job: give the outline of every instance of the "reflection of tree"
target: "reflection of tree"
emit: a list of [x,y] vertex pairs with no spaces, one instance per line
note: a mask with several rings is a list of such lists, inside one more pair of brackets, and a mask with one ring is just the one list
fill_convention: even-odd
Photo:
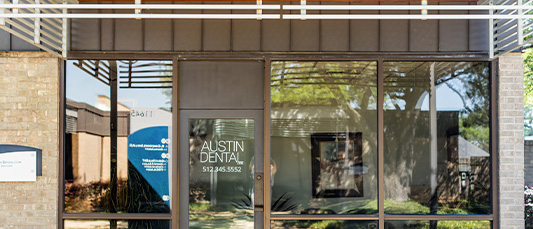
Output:
[[[385,144],[385,182],[386,186],[385,193],[386,198],[402,201],[407,200],[412,185],[415,167],[422,167],[429,162],[422,159],[428,157],[431,149],[430,145],[431,135],[429,125],[431,112],[422,110],[424,106],[423,102],[430,93],[430,86],[431,62],[420,63],[395,62],[386,64],[384,85],[385,89],[385,106],[384,122]],[[489,70],[487,64],[481,63],[435,63],[435,87],[447,87],[462,99],[463,106],[459,111],[459,135],[475,145],[488,152],[489,146]],[[439,183],[453,177],[443,178],[451,175],[449,170],[440,168]],[[429,180],[432,173],[436,173],[438,171],[428,171],[428,174],[419,174]],[[446,94],[437,95],[437,100],[446,100]],[[432,198],[440,198],[436,193],[432,193]],[[443,161],[442,157],[438,157],[439,161]],[[431,156],[437,157],[437,154]],[[418,179],[416,182],[421,183]]]
[[[376,152],[377,140],[375,132],[377,117],[376,62],[301,62],[281,61],[272,63],[271,92],[272,110],[290,108],[292,112],[282,119],[295,121],[305,119],[320,122],[330,118],[336,120],[334,128],[340,131],[359,131],[370,134],[365,135],[365,152]],[[416,167],[424,167],[429,162],[422,159],[428,157],[430,146],[429,116],[430,112],[423,110],[425,100],[430,91],[430,73],[431,62],[386,62],[384,66],[384,96],[385,170],[386,198],[402,201],[408,199],[413,180],[413,174]],[[439,133],[439,136],[449,134],[459,135],[480,148],[488,152],[489,146],[489,71],[487,63],[474,63],[440,62],[435,64],[435,88],[447,88],[462,99],[462,108],[458,110],[458,133]],[[333,108],[341,114],[327,118],[315,114],[304,116],[298,111],[307,108],[315,108],[318,113],[325,107]],[[446,166],[439,165],[442,176],[451,176],[446,171]],[[374,163],[368,163],[369,171],[374,171]],[[428,179],[431,173],[417,174]],[[447,100],[444,94],[436,99]],[[446,160],[439,156],[441,162]],[[305,130],[311,132],[316,129]],[[369,177],[371,181],[376,177]]]
[[[293,131],[287,130],[280,134],[284,137],[290,137],[292,142],[297,141],[294,137],[309,137],[312,133],[327,132],[363,132],[363,154],[371,154],[363,157],[367,161],[364,166],[370,171],[365,178],[365,182],[375,183],[377,140],[376,130],[377,126],[376,108],[377,96],[377,79],[376,62],[354,62],[350,61],[338,62],[323,62],[317,61],[305,62],[282,61],[284,62],[273,62],[271,72],[271,104],[273,112],[290,107],[290,112],[275,122],[279,125],[301,129]],[[330,163],[321,163],[324,171],[329,171],[331,181],[327,182],[343,188],[349,185],[341,178],[341,174],[345,173],[345,166],[343,157],[337,154],[328,159],[322,158]],[[339,147],[332,143],[331,147]],[[331,149],[327,152],[332,152],[336,149]],[[289,152],[278,152],[282,154]]]
[[[196,167],[195,165],[199,162],[200,158],[200,154],[203,142],[207,140],[207,134],[213,132],[212,128],[216,119],[190,119],[189,136],[189,142],[190,162],[189,160],[191,170],[195,169]],[[191,171],[190,170],[190,174],[193,174],[199,171]]]
[[533,48],[530,47],[523,52],[522,56],[524,59],[524,117],[524,136],[533,136]]
[[[482,149],[488,152],[489,150],[489,130],[488,126],[489,122],[489,110],[490,102],[489,98],[490,94],[489,79],[488,80],[489,70],[486,64],[477,63],[479,64],[466,65],[462,70],[454,72],[446,72],[447,76],[440,80],[446,82],[447,86],[459,95],[463,101],[464,110],[461,110],[459,127],[460,135]],[[453,80],[454,81],[447,82],[449,80]]]

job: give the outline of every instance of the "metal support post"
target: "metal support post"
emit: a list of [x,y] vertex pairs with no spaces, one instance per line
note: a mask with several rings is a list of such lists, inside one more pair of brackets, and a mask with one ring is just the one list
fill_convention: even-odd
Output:
[[[421,10],[421,15],[426,15],[428,14],[428,10],[426,8]],[[421,0],[421,5],[423,6],[427,6],[427,0]],[[423,18],[420,20],[427,20],[427,18]]]
[[306,10],[305,8],[306,4],[306,0],[301,0],[301,6],[303,8],[299,11],[301,11],[301,20],[306,20]]
[[[67,19],[68,18],[64,17],[62,19],[62,51],[62,57],[65,58],[67,57],[67,30],[68,28],[67,23]],[[63,15],[67,15],[68,11],[68,9],[64,8],[62,11]],[[63,0],[63,5],[67,5],[67,1],[65,0]]]
[[[489,20],[489,55],[490,59],[493,59],[494,57],[494,19],[491,17]],[[495,10],[489,9],[489,15],[493,17],[494,11]],[[493,1],[491,1],[488,3],[491,7],[493,5]]]
[[[38,17],[36,17],[34,21],[34,43],[36,44],[40,44],[40,20],[42,20]],[[40,14],[40,10],[39,8],[35,8],[35,14],[38,15]],[[35,4],[37,5],[40,4],[40,0],[35,0]]]
[[258,14],[257,20],[262,20],[261,15],[262,15],[262,11],[261,7],[262,3],[262,0],[257,0],[257,5],[258,7],[256,11],[257,11],[257,16]]

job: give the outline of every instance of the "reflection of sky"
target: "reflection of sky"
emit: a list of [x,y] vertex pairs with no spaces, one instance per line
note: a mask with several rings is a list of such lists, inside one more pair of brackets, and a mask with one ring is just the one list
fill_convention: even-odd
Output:
[[[74,61],[67,61],[66,68],[67,77],[66,82],[66,96],[68,99],[89,104],[89,105],[96,106],[98,95],[110,96],[110,90],[108,86],[73,65]],[[166,107],[170,106],[166,102],[170,100],[163,94],[161,89],[123,89],[119,88],[118,93],[118,102],[129,107],[135,106],[140,107],[150,107],[155,108]]]
[[[436,106],[437,110],[442,111],[456,111],[463,110],[464,108],[463,102],[460,96],[455,92],[446,84],[442,84],[437,86],[437,96],[436,100],[437,102]],[[421,95],[423,96],[423,100],[421,106],[421,110],[425,111],[429,111],[429,93],[425,93]],[[385,110],[395,110],[393,103],[390,99],[385,98]],[[394,100],[401,109],[405,109],[405,101],[401,99]]]
[[[437,86],[437,91],[436,106],[437,110],[442,111],[454,111],[463,110],[464,106],[460,96],[455,92],[451,90],[449,86],[445,84],[440,84],[442,85]],[[429,94],[426,94],[421,109],[425,111],[429,110]]]

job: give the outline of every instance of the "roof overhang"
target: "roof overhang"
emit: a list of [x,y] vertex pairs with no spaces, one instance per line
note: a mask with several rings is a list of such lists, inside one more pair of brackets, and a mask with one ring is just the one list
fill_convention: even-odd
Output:
[[[119,0],[119,4],[106,4],[90,3],[90,0],[81,0],[82,4],[75,0],[7,0],[0,0],[0,27],[14,35],[42,49],[55,54],[63,59],[67,57],[67,42],[68,19],[112,18],[133,19],[223,19],[248,20],[329,20],[335,19],[354,20],[372,19],[387,20],[458,20],[462,19],[473,20],[487,20],[489,27],[489,45],[487,49],[491,58],[495,58],[506,53],[519,49],[533,42],[533,14],[529,14],[533,9],[532,0],[488,0],[480,2],[468,0],[426,0],[414,1],[394,0],[390,1],[368,0],[334,0],[318,2],[303,0],[297,0],[298,4],[268,0],[257,0],[253,2],[246,0],[240,0],[230,3],[226,1],[214,0],[210,3],[194,4],[197,0],[187,0],[178,2],[162,0],[144,0],[146,4],[142,4],[141,0]],[[223,13],[212,13],[190,14],[185,11],[194,9],[218,11]],[[161,13],[157,11],[171,9],[184,13]],[[114,10],[113,13],[102,13],[101,9]],[[377,10],[385,13],[375,14]],[[400,10],[408,13],[399,14]],[[232,13],[225,13],[230,9]],[[81,9],[84,13],[78,13]]]

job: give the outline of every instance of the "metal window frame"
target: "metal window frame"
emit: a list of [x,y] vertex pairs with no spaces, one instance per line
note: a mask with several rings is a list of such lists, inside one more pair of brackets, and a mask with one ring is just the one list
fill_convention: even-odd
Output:
[[[177,228],[178,202],[177,195],[172,200],[170,213],[68,213],[64,212],[65,207],[64,184],[64,175],[65,163],[64,159],[66,116],[65,112],[66,108],[66,59],[60,62],[59,100],[60,104],[59,117],[60,118],[59,125],[59,172],[58,170],[59,178],[58,185],[59,190],[58,195],[58,228],[64,228],[64,220],[74,219],[101,220],[168,220],[171,224],[172,228]],[[169,60],[173,61],[172,83],[173,95],[172,103],[173,107],[172,120],[173,125],[180,124],[177,122],[178,114],[174,110],[174,106],[178,105],[177,96],[177,67],[176,69],[177,62],[170,58],[156,58],[159,60]],[[178,152],[178,143],[176,140],[178,136],[177,128],[173,127],[172,133],[173,135],[173,145],[172,170],[173,174],[178,174],[177,163],[178,159],[176,155]],[[177,192],[178,185],[176,176],[172,181],[172,192]],[[98,60],[123,60],[119,58],[106,58]]]
[[[358,54],[348,53],[344,54],[332,53],[296,53],[292,52],[282,53],[171,53],[129,53],[119,52],[113,53],[91,52],[76,52],[71,59],[131,60],[173,60],[173,142],[173,172],[176,176],[172,181],[173,199],[171,213],[156,214],[152,213],[64,213],[64,153],[66,93],[66,66],[65,61],[60,61],[60,76],[59,147],[59,157],[58,228],[64,228],[63,220],[74,219],[129,219],[170,220],[172,228],[178,228],[179,200],[178,190],[179,186],[179,172],[178,168],[179,156],[179,84],[179,62],[189,60],[219,61],[244,60],[261,60],[265,62],[264,79],[264,158],[270,158],[270,62],[275,61],[299,60],[304,61],[377,61],[377,88],[378,98],[377,103],[382,104],[383,100],[383,62],[387,61],[448,62],[462,61],[469,62],[485,62],[489,63],[490,111],[490,141],[491,169],[490,173],[491,191],[491,214],[483,215],[389,215],[384,213],[384,180],[383,123],[383,106],[378,106],[377,118],[378,124],[378,159],[378,214],[360,215],[272,215],[270,209],[270,197],[271,191],[269,182],[265,182],[265,189],[264,228],[269,228],[272,220],[377,220],[380,228],[384,228],[385,221],[398,220],[481,220],[490,221],[493,228],[499,228],[498,191],[499,187],[498,174],[498,102],[497,60],[493,60],[482,54],[458,54],[454,55],[424,54],[403,55],[399,54]],[[265,160],[265,174],[270,174],[269,160]],[[266,176],[267,181],[271,178]]]
[[[498,131],[497,124],[497,83],[496,72],[494,68],[496,61],[484,58],[440,58],[419,56],[415,57],[408,57],[381,55],[371,58],[367,58],[354,54],[352,58],[344,56],[323,58],[309,57],[290,58],[292,57],[271,58],[270,61],[282,60],[283,61],[297,60],[306,61],[345,61],[349,60],[360,61],[377,61],[377,90],[378,96],[377,103],[382,105],[378,107],[377,113],[378,135],[377,141],[378,149],[377,168],[378,166],[378,196],[377,200],[378,204],[378,214],[358,215],[270,215],[271,220],[350,220],[355,221],[370,220],[374,220],[378,221],[378,228],[383,229],[385,221],[415,220],[426,221],[433,220],[444,221],[490,221],[493,228],[498,228],[499,222],[498,199],[498,175],[497,165],[498,161],[497,135]],[[490,106],[490,120],[489,124],[491,131],[490,139],[491,171],[489,175],[491,187],[490,191],[491,201],[490,199],[491,214],[481,215],[477,214],[467,215],[393,215],[384,213],[384,153],[383,149],[384,145],[383,136],[384,136],[383,125],[383,101],[384,97],[383,80],[383,63],[387,61],[420,62],[456,62],[460,61],[469,62],[483,62],[488,63],[489,70]],[[270,97],[264,99],[270,102]],[[265,205],[265,209],[270,208]]]

